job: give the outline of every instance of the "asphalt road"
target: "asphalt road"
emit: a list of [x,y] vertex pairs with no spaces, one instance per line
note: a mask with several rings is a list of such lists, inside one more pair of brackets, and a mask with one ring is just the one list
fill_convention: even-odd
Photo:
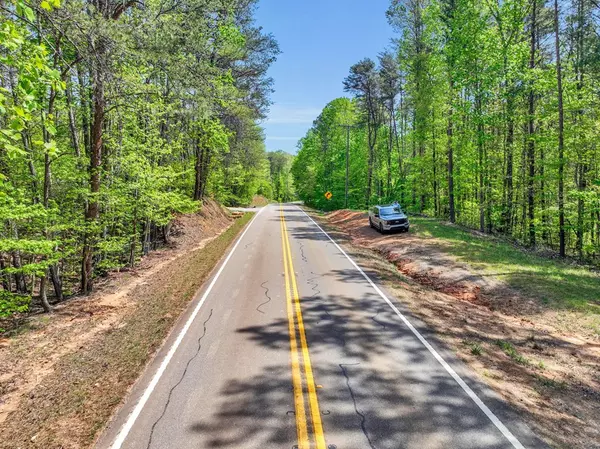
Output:
[[403,306],[379,287],[372,273],[363,273],[319,227],[295,205],[271,205],[261,209],[210,282],[198,296],[96,445],[100,449],[194,448],[263,449],[273,448],[326,449],[532,448],[545,447],[490,390],[470,378],[466,368],[435,340],[435,335],[407,313]]

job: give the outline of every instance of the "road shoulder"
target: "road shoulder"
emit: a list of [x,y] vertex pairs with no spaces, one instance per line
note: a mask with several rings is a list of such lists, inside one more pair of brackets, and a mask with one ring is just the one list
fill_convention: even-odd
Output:
[[[0,448],[26,447],[31,448],[88,448],[128,393],[130,388],[152,359],[196,294],[253,214],[246,214],[231,224],[220,228],[221,233],[199,245],[198,241],[188,241],[184,251],[162,265],[125,295],[127,300],[122,307],[110,309],[111,305],[105,304],[111,311],[110,316],[103,316],[99,323],[91,323],[76,315],[73,320],[82,320],[81,328],[93,328],[92,338],[71,342],[69,350],[57,356],[46,372],[39,372],[40,379],[0,425]],[[95,305],[82,301],[90,310],[98,311]],[[19,350],[11,341],[10,350]]]

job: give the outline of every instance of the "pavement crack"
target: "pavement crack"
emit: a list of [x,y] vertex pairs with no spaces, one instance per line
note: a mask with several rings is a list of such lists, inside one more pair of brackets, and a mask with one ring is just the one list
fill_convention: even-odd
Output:
[[260,308],[268,303],[272,300],[271,296],[269,294],[269,288],[264,285],[268,283],[268,281],[263,281],[265,282],[261,283],[261,287],[265,290],[264,294],[268,299],[262,303],[257,306],[256,309],[259,312],[263,314],[265,313],[264,311],[260,310]]
[[380,326],[383,327],[383,330],[386,330],[387,326],[387,325],[377,320],[376,318],[381,312],[381,308],[371,319]]
[[299,243],[300,247],[300,251],[302,260],[306,263],[308,262],[306,257],[304,253],[304,245],[302,241],[300,239]]
[[244,249],[246,249],[250,246],[254,244],[253,240],[252,242],[247,243],[244,247]]
[[323,275],[315,273],[313,271],[309,272],[314,276],[308,279],[307,279],[306,283],[310,285],[313,292],[311,299],[315,298],[315,297],[321,293],[319,289],[318,282],[314,281],[319,278],[323,276]]
[[[309,299],[313,300],[318,298],[321,292],[319,288],[319,283],[315,280],[317,279],[323,276],[323,275],[315,273],[311,270],[312,277],[306,280],[306,283],[311,286],[313,293]],[[317,308],[322,309],[326,313],[329,320],[333,320],[333,318],[325,304],[323,304]],[[316,323],[320,325],[321,320]]]
[[152,444],[153,435],[156,427],[165,415],[168,408],[174,391],[181,383],[185,377],[191,363],[199,354],[202,347],[201,341],[206,334],[208,321],[210,320],[213,314],[213,309],[211,309],[208,318],[204,321],[203,326],[203,331],[202,335],[198,338],[197,343],[197,348],[195,353],[188,361],[182,374],[180,378],[171,388],[161,414],[153,424],[151,428],[149,439],[146,448],[149,449]]
[[[327,316],[327,320],[333,323],[332,329],[342,346],[346,346],[346,341],[344,336],[343,331],[337,328],[336,318],[329,312],[329,308],[323,299],[320,305],[316,306],[316,309],[324,311]],[[313,293],[309,299],[314,300],[319,299],[321,292],[319,288],[319,284],[316,280],[324,276],[322,275],[311,271],[312,277],[307,279],[306,283],[311,286]],[[324,320],[320,319],[317,323],[317,325],[319,324]],[[342,325],[346,323],[342,321]]]
[[366,418],[364,414],[358,410],[357,404],[356,397],[352,388],[350,384],[350,379],[345,366],[357,366],[361,363],[354,363],[352,364],[339,364],[343,374],[346,379],[346,383],[353,402],[355,411],[357,415],[361,418],[361,429],[367,440],[371,449],[377,449],[371,440],[366,429]]

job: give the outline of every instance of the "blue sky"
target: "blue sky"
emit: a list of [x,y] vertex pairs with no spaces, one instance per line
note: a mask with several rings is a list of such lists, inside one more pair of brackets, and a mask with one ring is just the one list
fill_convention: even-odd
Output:
[[266,132],[267,151],[282,149],[295,154],[297,140],[304,135],[325,105],[333,99],[344,95],[342,81],[347,76],[350,66],[364,57],[376,58],[377,54],[390,45],[393,32],[386,19],[385,14],[390,0],[260,0],[256,16],[258,25],[275,36],[282,52],[268,74],[275,79],[275,91],[269,117],[263,124]]

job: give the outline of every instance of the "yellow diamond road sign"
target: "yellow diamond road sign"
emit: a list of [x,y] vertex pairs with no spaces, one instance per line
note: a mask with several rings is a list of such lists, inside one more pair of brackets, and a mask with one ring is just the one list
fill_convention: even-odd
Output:
[[329,200],[331,199],[333,195],[332,194],[330,191],[327,191],[324,196],[325,196],[326,199]]

